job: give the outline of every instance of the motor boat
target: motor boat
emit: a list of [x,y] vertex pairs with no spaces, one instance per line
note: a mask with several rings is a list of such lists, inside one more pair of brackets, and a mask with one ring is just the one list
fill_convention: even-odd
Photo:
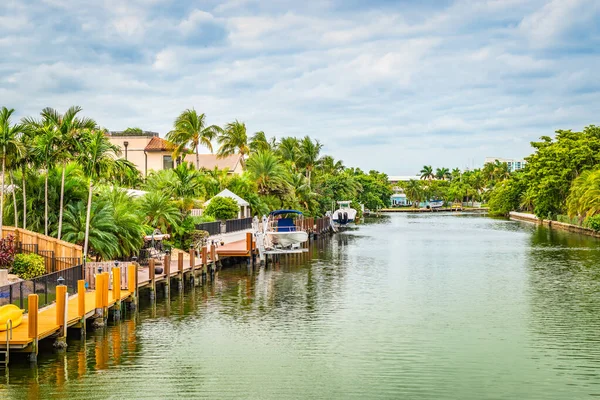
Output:
[[430,200],[428,206],[431,210],[443,208],[444,202],[443,200]]
[[268,238],[273,246],[282,248],[295,247],[299,247],[300,244],[308,241],[308,233],[303,230],[298,222],[303,219],[303,213],[297,210],[277,210],[270,213],[267,222],[267,229],[265,230],[265,234]]
[[332,213],[332,217],[334,224],[335,228],[340,228],[349,227],[353,225],[356,219],[357,211],[351,207],[351,201],[337,201],[338,209]]

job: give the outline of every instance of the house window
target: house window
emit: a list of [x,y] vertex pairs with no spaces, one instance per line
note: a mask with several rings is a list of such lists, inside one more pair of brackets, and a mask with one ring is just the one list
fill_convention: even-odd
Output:
[[163,157],[163,169],[173,169],[173,160],[171,156],[170,155],[166,155],[164,156]]

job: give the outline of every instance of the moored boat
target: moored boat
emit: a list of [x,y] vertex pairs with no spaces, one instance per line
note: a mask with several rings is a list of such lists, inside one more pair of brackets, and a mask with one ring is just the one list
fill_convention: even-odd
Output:
[[301,225],[296,223],[298,219],[303,218],[303,213],[297,210],[277,210],[269,213],[268,226],[265,232],[273,246],[282,248],[297,247],[302,243],[308,241],[308,233],[300,228]]
[[332,213],[332,217],[334,224],[335,228],[343,228],[353,226],[357,215],[357,211],[351,207],[351,201],[337,201],[338,209]]

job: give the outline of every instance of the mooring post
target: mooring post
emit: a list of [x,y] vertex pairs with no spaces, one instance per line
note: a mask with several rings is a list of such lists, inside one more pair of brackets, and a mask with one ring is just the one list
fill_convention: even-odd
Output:
[[94,287],[95,293],[95,312],[97,315],[102,316],[103,300],[102,296],[103,276],[100,272],[94,276],[95,282],[95,289]]
[[103,323],[106,325],[108,318],[109,294],[110,276],[109,271],[102,273],[103,286],[102,284],[102,309]]
[[63,349],[67,347],[66,340],[67,328],[66,324],[67,304],[67,286],[63,285],[56,285],[56,318],[55,322],[59,327],[59,333],[55,343],[55,347]]
[[163,265],[164,263],[165,283],[165,287],[164,285],[165,291],[165,297],[169,296],[170,290],[170,255],[168,254],[164,256]]
[[37,294],[28,294],[28,337],[33,340],[31,352],[28,359],[32,362],[37,362],[38,346],[38,332],[39,328],[38,311],[39,298]]
[[155,260],[151,258],[149,260],[149,275],[150,283],[149,287],[150,291],[150,299],[152,302],[155,298]]
[[212,264],[211,267],[210,276],[211,274],[211,280],[214,279],[214,275],[216,268],[216,261],[217,263],[216,256],[216,247],[214,243],[211,246],[210,252]]
[[195,279],[195,271],[194,273],[195,265],[195,250],[193,246],[190,246],[189,252],[190,262],[190,281],[193,286]]
[[184,266],[183,259],[183,252],[178,252],[178,288],[180,291],[183,287],[183,264]]
[[113,279],[112,286],[113,284],[112,290],[113,298],[115,301],[115,305],[113,311],[113,317],[116,321],[120,319],[121,309],[121,273],[120,267],[115,267],[112,269],[113,273]]
[[78,315],[80,319],[81,335],[85,336],[86,329],[85,306],[85,299],[86,295],[85,280],[78,280]]
[[203,246],[201,251],[202,271],[202,277],[203,283],[206,279],[207,271],[207,252],[208,254],[207,247],[205,246]]
[[132,263],[128,265],[127,275],[128,273],[128,290],[130,293],[131,300],[130,305],[131,309],[135,309],[137,304],[137,268],[135,264]]

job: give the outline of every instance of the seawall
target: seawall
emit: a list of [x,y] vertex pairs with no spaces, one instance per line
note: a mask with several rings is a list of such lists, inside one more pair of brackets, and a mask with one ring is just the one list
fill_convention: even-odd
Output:
[[509,212],[509,219],[534,223],[544,225],[554,229],[554,228],[576,233],[584,234],[590,236],[600,238],[600,232],[597,232],[589,228],[586,228],[571,224],[548,220],[542,220],[533,214],[516,212]]

